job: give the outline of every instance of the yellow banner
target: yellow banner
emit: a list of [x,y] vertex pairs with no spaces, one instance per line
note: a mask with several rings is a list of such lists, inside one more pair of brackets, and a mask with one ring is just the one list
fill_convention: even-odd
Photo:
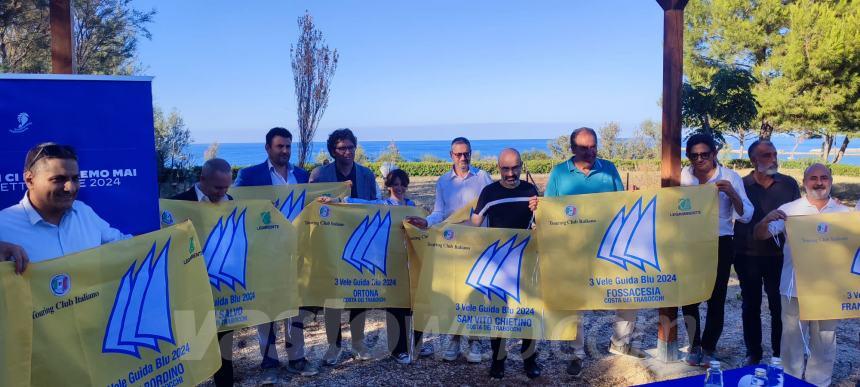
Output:
[[425,216],[424,210],[414,207],[344,204],[334,205],[322,205],[315,201],[307,206],[295,223],[298,229],[299,273],[299,292],[304,306],[324,306],[342,308],[357,308],[410,307],[406,244],[401,221],[407,216]]
[[541,257],[540,267],[546,305],[554,308],[583,310],[652,308],[679,306],[696,303],[709,298],[715,282],[718,252],[718,205],[715,185],[695,186],[541,198],[536,215],[536,235]]
[[237,200],[252,199],[259,199],[270,200],[289,221],[293,222],[301,213],[305,206],[314,201],[321,196],[337,197],[348,196],[351,192],[348,184],[344,182],[336,183],[319,183],[267,186],[256,186],[230,187],[229,194]]
[[297,314],[299,300],[296,276],[297,258],[296,228],[267,200],[234,200],[217,204],[161,199],[160,204],[162,225],[167,226],[176,221],[191,220],[200,233],[204,258],[213,296],[218,330],[224,331],[281,320]]
[[414,284],[413,318],[415,329],[426,332],[488,337],[529,338],[559,340],[575,339],[578,316],[575,311],[555,311],[547,309],[542,300],[536,246],[529,230],[483,228],[459,225],[444,225],[423,231],[407,224],[406,229],[410,246],[410,269]]
[[13,387],[30,385],[30,373],[33,332],[33,319],[30,313],[33,309],[33,303],[28,279],[29,273],[25,276],[14,274],[14,262],[1,262],[0,267],[0,386],[8,386]]
[[789,217],[786,223],[786,232],[795,270],[796,286],[801,320],[822,320],[860,318],[860,212],[848,212]]
[[447,224],[458,224],[471,221],[471,216],[477,203],[477,199],[473,200],[473,201],[451,214],[449,217],[442,221],[442,223]]
[[[97,386],[196,385],[211,376],[220,365],[220,352],[216,340],[212,299],[196,234],[190,221],[173,227],[75,254],[30,265],[21,281],[13,279],[24,291],[15,290],[21,294],[32,294],[32,303],[24,296],[20,303],[6,303],[0,317],[0,326],[6,329],[3,334],[26,331],[27,327],[15,327],[22,315],[31,320],[32,351],[25,347],[12,349],[31,363],[30,380],[25,384],[37,386]],[[26,374],[26,365],[19,370],[20,361],[5,359],[0,366],[5,383],[9,375]],[[0,283],[8,284],[11,274],[8,266],[3,265]],[[4,347],[0,353],[9,353],[11,349]],[[4,346],[11,343],[3,339]]]

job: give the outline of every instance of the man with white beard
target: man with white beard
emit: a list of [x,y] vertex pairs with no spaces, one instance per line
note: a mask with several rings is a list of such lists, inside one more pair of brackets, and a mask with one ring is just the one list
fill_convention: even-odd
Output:
[[[784,261],[781,274],[780,285],[783,330],[781,340],[781,357],[785,372],[817,386],[826,386],[831,384],[833,368],[837,351],[836,330],[839,320],[802,321],[799,317],[799,307],[796,288],[795,273],[790,246],[784,244]],[[804,171],[803,184],[806,195],[771,212],[755,226],[754,237],[758,240],[776,238],[786,230],[785,221],[788,217],[826,213],[849,212],[850,208],[831,198],[832,176],[830,169],[822,164],[813,164]],[[808,350],[808,354],[804,366],[805,355]]]
[[773,357],[780,357],[780,341],[782,330],[781,317],[781,304],[779,300],[780,277],[784,258],[781,247],[784,243],[784,236],[762,240],[754,240],[753,227],[769,213],[782,205],[800,198],[799,186],[794,178],[778,173],[777,151],[772,142],[765,140],[757,140],[749,148],[749,157],[755,169],[743,178],[744,189],[754,209],[750,223],[736,222],[734,226],[734,238],[736,255],[734,265],[740,282],[742,297],[742,316],[744,340],[746,348],[745,365],[757,365],[763,360],[761,308],[762,290],[763,286],[767,297],[771,320],[771,344]]

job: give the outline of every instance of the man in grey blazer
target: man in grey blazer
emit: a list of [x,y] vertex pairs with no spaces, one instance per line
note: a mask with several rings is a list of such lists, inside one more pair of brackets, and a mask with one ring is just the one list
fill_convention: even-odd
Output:
[[[334,158],[334,162],[314,169],[310,175],[309,183],[326,182],[342,182],[349,181],[351,185],[351,197],[367,200],[377,200],[377,185],[373,171],[355,162],[354,158],[357,144],[357,140],[350,129],[338,129],[330,134],[327,141],[328,152]],[[325,308],[324,314],[326,331],[329,347],[323,358],[323,365],[333,366],[337,364],[340,358],[342,337],[340,325],[342,309]],[[370,353],[364,343],[365,309],[350,309],[349,313],[353,352],[357,360],[367,360],[371,358]]]

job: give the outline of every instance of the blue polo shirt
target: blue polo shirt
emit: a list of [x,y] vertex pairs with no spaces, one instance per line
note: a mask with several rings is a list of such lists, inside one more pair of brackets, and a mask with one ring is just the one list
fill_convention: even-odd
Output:
[[557,165],[552,169],[549,176],[545,194],[548,197],[583,194],[623,191],[624,187],[621,177],[613,163],[604,159],[596,159],[594,166],[587,175],[574,166],[573,157],[565,162]]

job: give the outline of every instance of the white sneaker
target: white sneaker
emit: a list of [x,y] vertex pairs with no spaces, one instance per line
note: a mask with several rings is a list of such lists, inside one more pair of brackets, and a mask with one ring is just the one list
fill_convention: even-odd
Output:
[[479,341],[475,340],[470,343],[469,350],[467,353],[466,358],[469,363],[480,363],[482,359],[482,349],[481,345]]
[[427,342],[422,345],[422,346],[419,352],[419,357],[427,357],[431,356],[435,353],[435,349],[433,343],[431,342]]
[[447,348],[443,354],[443,360],[448,361],[456,361],[460,354],[460,340],[453,338],[449,342]]

